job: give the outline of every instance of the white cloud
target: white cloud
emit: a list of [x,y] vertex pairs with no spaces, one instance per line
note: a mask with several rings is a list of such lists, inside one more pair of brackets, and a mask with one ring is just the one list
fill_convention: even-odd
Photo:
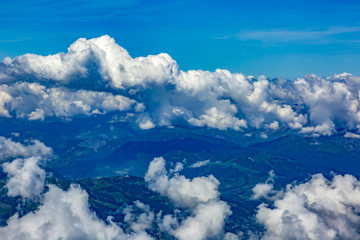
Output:
[[[0,227],[0,234],[4,240],[29,239],[33,240],[48,239],[62,239],[66,240],[75,239],[101,239],[148,240],[153,239],[147,232],[157,224],[159,229],[168,233],[179,239],[190,239],[197,240],[219,238],[226,236],[226,239],[234,239],[234,234],[224,233],[223,228],[225,224],[225,220],[231,213],[230,207],[223,201],[219,200],[217,188],[219,183],[213,176],[195,178],[191,180],[176,174],[169,179],[165,166],[164,158],[155,158],[149,166],[146,178],[151,188],[170,198],[176,204],[185,208],[184,210],[175,210],[174,215],[168,215],[162,216],[160,211],[155,219],[155,215],[148,206],[139,201],[135,201],[135,204],[124,209],[125,217],[121,227],[109,217],[104,221],[100,219],[89,209],[88,194],[77,185],[71,185],[68,190],[63,190],[54,185],[48,185],[48,191],[43,194],[45,175],[45,171],[38,166],[39,157],[22,158],[4,164],[4,169],[8,174],[9,180],[7,185],[10,196],[21,195],[28,198],[39,197],[40,205],[38,209],[23,216],[16,214],[9,219],[5,227]],[[186,218],[178,218],[178,215],[187,216]],[[167,189],[162,186],[165,182]]]
[[45,181],[45,171],[39,167],[39,163],[52,155],[52,149],[46,146],[41,142],[37,140],[31,140],[25,145],[0,136],[0,157],[1,161],[6,161],[7,159],[18,158],[10,162],[6,162],[2,163],[3,171],[7,174],[8,180],[5,186],[8,190],[7,194],[10,196],[20,196],[24,198],[34,199],[39,197],[43,190]]
[[150,164],[147,172],[145,176],[145,181],[148,182],[150,189],[158,192],[162,195],[166,196],[176,205],[187,210],[191,213],[187,218],[181,221],[174,216],[169,215],[165,215],[160,225],[162,229],[166,231],[170,234],[181,240],[190,240],[219,239],[224,236],[223,228],[225,224],[225,219],[232,213],[229,206],[225,202],[220,200],[218,189],[219,182],[211,175],[207,177],[197,177],[192,179],[188,179],[177,173],[170,177],[166,170],[164,157],[155,158]]
[[136,199],[135,203],[135,207],[143,211],[144,212],[139,215],[133,214],[133,210],[134,206],[132,205],[131,205],[124,209],[125,216],[124,218],[124,222],[129,224],[130,225],[130,229],[135,232],[145,232],[146,230],[147,229],[151,229],[154,221],[154,213],[150,211],[150,207],[137,200]]
[[225,202],[221,201],[211,201],[205,204],[202,203],[197,206],[193,211],[194,216],[188,217],[175,231],[174,235],[180,240],[198,240],[216,238],[220,238],[222,233],[226,218],[231,214],[230,208]]
[[289,129],[314,136],[334,134],[337,129],[358,130],[357,126],[360,125],[360,102],[358,95],[360,89],[359,78],[350,74],[340,74],[325,78],[309,75],[294,81],[278,80],[270,81],[264,75],[256,78],[219,69],[214,72],[198,70],[181,71],[175,61],[168,55],[163,53],[144,57],[133,58],[110,37],[105,35],[99,38],[78,40],[69,47],[68,52],[45,56],[27,54],[11,59],[7,58],[2,62],[0,94],[0,115],[4,117],[16,116],[36,120],[43,120],[49,117],[73,117],[79,115],[89,115],[105,113],[111,111],[126,111],[135,112],[134,120],[143,129],[186,123],[194,126],[222,129],[242,130],[252,127],[277,131],[283,129]]
[[347,132],[346,132],[344,136],[344,137],[349,138],[353,138],[360,139],[360,135],[355,133]]
[[[229,128],[231,129],[238,130],[242,127],[245,128],[247,125],[245,120],[241,119],[241,120],[233,116],[237,111],[236,110],[235,106],[231,105],[230,106],[231,110],[230,110],[230,114],[225,111],[225,112],[215,107],[213,107],[205,111],[205,113],[199,116],[199,119],[192,118],[188,120],[192,125],[201,127],[206,126],[212,127],[213,128],[217,128],[221,130],[225,130]],[[231,113],[232,111],[233,113],[232,115]]]
[[0,152],[3,160],[8,158],[21,157],[9,162],[3,163],[3,169],[8,178],[7,182],[5,186],[8,190],[7,194],[12,197],[19,196],[40,201],[40,205],[37,210],[28,213],[21,217],[17,214],[11,217],[7,222],[7,226],[0,228],[0,233],[1,239],[17,240],[24,239],[35,240],[50,239],[104,239],[147,240],[154,239],[146,233],[146,229],[150,229],[155,215],[146,206],[139,202],[135,203],[137,207],[145,211],[134,219],[125,221],[131,226],[126,233],[115,223],[108,217],[108,224],[98,218],[95,214],[89,210],[88,194],[78,186],[73,185],[67,190],[63,190],[54,185],[48,185],[49,190],[44,194],[46,171],[39,166],[39,162],[43,159],[51,156],[52,150],[37,140],[31,140],[29,144],[24,145],[2,137],[0,139]]
[[261,138],[266,139],[268,138],[268,135],[265,133],[261,133],[260,136]]
[[182,163],[179,162],[178,161],[173,169],[170,169],[170,173],[176,173],[182,171],[184,167]]
[[52,149],[46,146],[41,142],[38,140],[31,140],[25,144],[20,144],[22,143],[12,141],[12,139],[8,139],[3,137],[0,137],[0,161],[3,161],[9,158],[15,158],[19,157],[28,158],[32,156],[38,156],[44,158],[50,157],[52,154]]
[[205,203],[213,199],[217,199],[219,195],[218,189],[219,182],[216,178],[211,175],[207,177],[197,177],[193,179],[188,179],[184,177],[186,176],[176,174],[170,179],[165,168],[165,162],[164,158],[160,157],[155,159],[150,163],[149,168],[145,176],[145,181],[149,183],[149,187],[150,189],[170,198],[175,204],[181,207],[190,208],[194,207],[200,203]]
[[315,43],[320,44],[326,42],[332,42],[343,41],[343,39],[337,39],[336,36],[342,34],[351,33],[355,33],[360,32],[360,27],[332,27],[327,29],[272,29],[268,30],[244,31],[232,36],[224,37],[224,39],[229,38],[234,38],[239,39],[244,41],[249,40],[257,40],[269,43],[287,43],[291,42],[300,43],[310,43],[314,44]]
[[[164,81],[169,80],[168,77],[177,72],[177,64],[168,54],[150,55],[146,57],[131,58],[127,51],[115,43],[115,40],[106,35],[101,37],[88,40],[80,38],[69,47],[67,53],[62,53],[46,56],[42,56],[31,54],[27,54],[4,61],[9,72],[13,75],[27,77],[33,76],[42,81],[57,81],[63,84],[70,84],[91,87],[95,88],[104,85],[108,84],[115,88],[121,88],[130,87],[136,85],[144,85],[148,82],[156,81],[160,83]],[[94,80],[90,82],[85,79],[90,79]]]
[[276,121],[273,122],[267,125],[268,128],[273,130],[277,130],[279,127],[279,123]]
[[360,183],[354,176],[348,175],[335,175],[332,180],[327,180],[322,174],[312,175],[311,180],[302,184],[294,185],[288,185],[283,194],[278,194],[273,198],[274,202],[271,206],[264,204],[260,204],[256,217],[258,222],[264,225],[265,229],[265,234],[262,239],[356,239],[360,238],[358,230],[360,226],[360,218],[359,214],[360,204]]
[[252,188],[253,196],[252,195],[251,199],[258,199],[263,198],[270,199],[272,194],[274,194],[278,192],[274,191],[274,182],[275,174],[273,170],[272,170],[270,171],[269,172],[269,176],[265,183],[260,183],[256,184],[256,186]]
[[238,240],[243,239],[241,235],[240,236],[233,233],[227,232],[229,233],[226,233],[223,239],[226,240]]
[[0,233],[3,240],[14,240],[21,239],[38,240],[47,239],[51,240],[62,239],[66,240],[75,239],[105,239],[112,240],[116,239],[135,240],[147,240],[152,239],[149,235],[142,231],[125,234],[121,228],[109,219],[109,223],[106,223],[98,218],[95,214],[89,210],[88,203],[88,194],[78,186],[72,185],[69,190],[65,191],[53,185],[49,185],[49,191],[44,196],[43,202],[35,212],[31,212],[22,217],[15,215],[8,220],[7,226],[0,228]]
[[155,125],[151,120],[147,119],[147,120],[142,121],[139,123],[139,127],[144,130],[146,130],[151,129],[155,127]]
[[11,162],[7,162],[3,164],[3,169],[5,173],[7,173],[9,179],[8,180],[5,186],[8,190],[8,196],[21,196],[24,198],[28,198],[33,199],[39,197],[43,190],[45,181],[45,171],[38,166],[38,163],[40,159],[39,157],[32,157],[24,159],[17,159]]
[[65,88],[53,87],[48,88],[38,83],[29,83],[24,82],[11,85],[0,85],[0,92],[10,95],[10,98],[6,97],[5,99],[7,108],[4,104],[3,112],[6,112],[8,116],[13,116],[21,118],[27,118],[30,120],[43,120],[47,117],[70,117],[80,115],[89,115],[100,114],[112,111],[123,111],[130,110],[135,103],[135,101],[123,96],[104,92],[84,90],[73,90]]
[[196,162],[189,167],[193,168],[198,168],[209,164],[210,162],[209,158],[208,160],[200,161]]

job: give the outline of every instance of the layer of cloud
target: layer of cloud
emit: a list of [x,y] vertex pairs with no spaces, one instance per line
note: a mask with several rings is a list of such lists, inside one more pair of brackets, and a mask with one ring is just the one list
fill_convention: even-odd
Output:
[[114,39],[106,35],[99,38],[78,40],[69,47],[68,52],[45,56],[27,54],[13,58],[5,58],[0,65],[0,115],[7,117],[15,116],[35,120],[43,120],[49,117],[72,117],[78,115],[90,115],[114,111],[130,111],[140,128],[149,129],[158,126],[171,126],[179,124],[186,124],[198,127],[241,130],[255,128],[273,131],[288,129],[311,135],[331,135],[339,129],[346,129],[352,132],[359,131],[360,121],[359,102],[360,78],[349,74],[339,74],[326,78],[310,75],[291,81],[278,79],[271,81],[263,76],[256,78],[219,69],[213,72],[199,70],[181,71],[175,60],[165,53],[143,57],[132,58],[127,51],[115,43]]
[[311,180],[302,184],[294,185],[288,185],[286,189],[275,196],[271,205],[265,204],[260,204],[256,217],[257,221],[265,226],[265,233],[262,239],[360,239],[360,234],[359,230],[360,226],[360,183],[354,176],[348,175],[335,175],[332,180],[328,180],[322,174],[312,175]]

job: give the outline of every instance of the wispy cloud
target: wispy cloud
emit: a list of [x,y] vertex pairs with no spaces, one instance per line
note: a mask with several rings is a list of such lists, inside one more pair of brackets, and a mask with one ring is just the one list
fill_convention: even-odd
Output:
[[[360,34],[360,27],[331,27],[326,29],[275,29],[261,30],[256,30],[242,31],[233,35],[221,37],[218,39],[238,39],[243,41],[247,41],[252,40],[259,41],[267,43],[286,43],[291,42],[295,43],[299,42],[306,43],[314,43],[335,42],[341,40],[345,34]],[[357,39],[351,38],[355,41]],[[360,35],[357,35],[359,39]]]
[[0,43],[13,43],[27,41],[33,39],[31,38],[23,38],[21,39],[0,39]]

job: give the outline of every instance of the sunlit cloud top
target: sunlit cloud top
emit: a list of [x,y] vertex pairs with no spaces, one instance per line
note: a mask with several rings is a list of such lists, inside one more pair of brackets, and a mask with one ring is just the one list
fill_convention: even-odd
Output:
[[232,73],[228,70],[218,69],[214,72],[199,70],[182,71],[173,57],[165,53],[134,58],[111,37],[106,35],[93,39],[79,39],[68,48],[68,52],[45,56],[30,54],[21,55],[14,58],[5,58],[0,64],[0,113],[2,117],[13,117],[41,121],[51,118],[70,118],[80,116],[88,116],[116,112],[121,115],[120,120],[133,122],[143,129],[158,127],[203,127],[223,130],[230,129],[237,131],[260,131],[263,137],[277,131],[288,131],[315,136],[332,134],[345,131],[356,134],[360,127],[360,104],[359,100],[360,78],[347,73],[335,74],[326,78],[311,74],[293,80],[275,79],[271,80],[263,76],[256,78],[239,73]]

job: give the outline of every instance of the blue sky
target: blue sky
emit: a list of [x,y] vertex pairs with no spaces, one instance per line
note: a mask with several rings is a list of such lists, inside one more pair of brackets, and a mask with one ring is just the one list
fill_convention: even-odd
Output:
[[107,34],[116,39],[117,43],[127,49],[133,57],[164,52],[168,53],[179,63],[181,70],[200,69],[213,71],[217,68],[223,68],[236,72],[257,76],[263,74],[270,77],[297,78],[309,73],[325,76],[346,71],[360,76],[360,1],[331,1],[288,0],[216,1],[209,0],[142,1],[133,0],[117,1],[84,0],[22,1],[1,1],[0,17],[2,25],[0,29],[0,58],[7,56],[13,57],[25,53],[33,53],[45,55],[68,51],[67,47],[79,37],[91,38]]

